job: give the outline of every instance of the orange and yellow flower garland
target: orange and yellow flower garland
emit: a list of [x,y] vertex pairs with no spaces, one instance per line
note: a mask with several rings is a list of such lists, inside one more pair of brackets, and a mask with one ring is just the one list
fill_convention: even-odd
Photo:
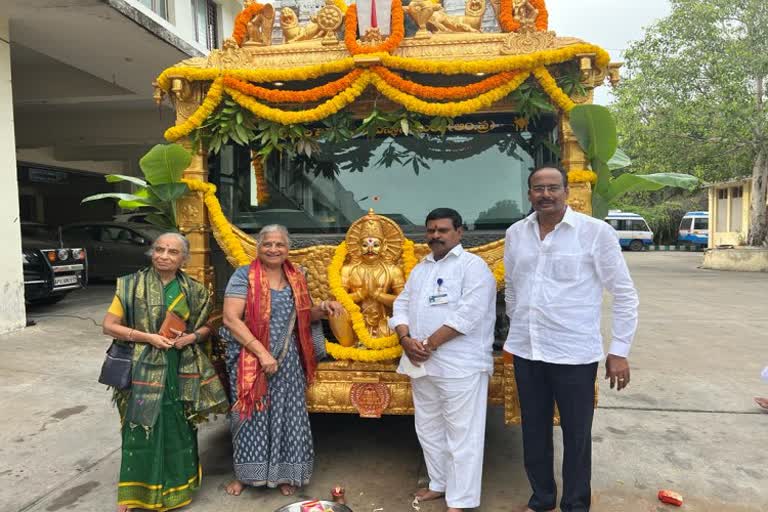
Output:
[[237,42],[238,46],[242,46],[247,32],[247,25],[253,17],[257,15],[262,10],[264,6],[258,3],[252,3],[240,12],[235,19],[233,32],[231,37]]
[[352,55],[369,54],[383,52],[390,53],[396,49],[401,43],[405,35],[404,26],[404,12],[401,0],[392,0],[391,13],[391,33],[381,44],[369,46],[358,43],[357,38],[357,32],[358,26],[356,4],[348,5],[345,18],[344,39],[347,48]]
[[391,100],[402,105],[409,111],[431,116],[455,117],[468,114],[490,106],[508,95],[520,86],[528,77],[530,73],[519,73],[515,78],[503,85],[473,98],[458,102],[436,103],[427,102],[410,95],[401,92],[388,84],[378,75],[373,75],[371,79],[376,88],[385,96]]
[[596,173],[590,170],[580,169],[576,169],[568,171],[568,183],[589,183],[593,185],[597,183],[598,178]]
[[232,98],[236,102],[259,118],[264,119],[285,125],[306,123],[319,121],[341,110],[360,96],[369,83],[370,79],[368,74],[362,74],[349,88],[323,103],[313,108],[297,111],[288,111],[267,106],[236,90],[227,88],[226,91]]
[[561,90],[556,81],[545,67],[541,67],[533,70],[533,74],[537,79],[545,93],[549,96],[553,103],[566,113],[571,111],[576,105],[570,97]]
[[320,86],[305,90],[295,91],[270,89],[253,85],[229,76],[224,78],[224,85],[229,88],[236,90],[248,96],[255,97],[273,103],[303,103],[316,102],[322,99],[337,95],[342,91],[348,89],[360,76],[364,71],[360,69],[356,69],[339,79]]
[[204,202],[207,208],[210,222],[214,230],[223,244],[222,248],[227,256],[235,260],[239,266],[250,264],[250,259],[245,252],[239,239],[235,236],[230,223],[224,215],[219,202],[215,194],[216,188],[214,184],[197,180],[182,179],[181,181],[187,185],[191,191],[204,193]]
[[422,85],[406,79],[382,66],[376,66],[371,69],[391,86],[403,92],[417,97],[443,101],[447,100],[471,98],[487,92],[492,89],[499,87],[513,79],[517,72],[503,72],[484,79],[476,83],[463,86],[438,87]]
[[[504,32],[514,32],[520,29],[521,25],[519,21],[514,17],[513,0],[500,0],[500,5],[499,24]],[[541,31],[546,31],[548,27],[548,12],[546,7],[545,0],[530,0],[532,6],[538,10],[538,15],[535,21],[536,30]]]
[[201,106],[187,119],[181,124],[172,127],[166,130],[164,134],[165,138],[170,141],[176,140],[186,135],[204,123],[207,118],[211,115],[222,99],[224,89],[222,80],[218,77],[212,84]]
[[251,155],[257,193],[257,202],[259,207],[263,207],[267,205],[269,201],[269,196],[268,185],[266,181],[263,160],[254,150]]

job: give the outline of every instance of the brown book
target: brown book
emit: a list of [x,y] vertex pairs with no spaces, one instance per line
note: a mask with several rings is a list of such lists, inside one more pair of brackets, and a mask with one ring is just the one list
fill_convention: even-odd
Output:
[[186,326],[186,322],[180,317],[169,310],[158,332],[160,335],[170,339],[175,339],[178,335],[170,330],[173,329],[181,333],[185,332]]

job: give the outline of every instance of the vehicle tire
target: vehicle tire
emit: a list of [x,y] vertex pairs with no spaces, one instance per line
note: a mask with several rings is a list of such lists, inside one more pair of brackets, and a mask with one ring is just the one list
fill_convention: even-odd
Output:
[[631,251],[635,252],[639,251],[642,251],[644,246],[643,242],[640,240],[633,240],[629,245],[630,252]]

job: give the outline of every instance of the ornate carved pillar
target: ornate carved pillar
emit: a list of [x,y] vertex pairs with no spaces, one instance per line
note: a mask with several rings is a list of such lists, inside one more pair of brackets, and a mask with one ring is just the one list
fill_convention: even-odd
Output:
[[[210,264],[210,227],[208,222],[203,192],[190,192],[177,201],[177,220],[181,233],[185,235],[190,243],[190,257],[184,269],[190,276],[207,286],[210,290],[214,290],[214,275],[213,268]],[[182,79],[173,79],[172,96],[176,110],[176,125],[180,124],[187,120],[199,107],[204,97],[204,91],[199,83],[192,84]],[[194,154],[188,168],[184,171],[183,178],[187,179],[204,181],[208,181],[207,152],[205,148],[194,149],[192,140],[188,137],[176,141]]]
[[[566,171],[577,170],[584,170],[590,168],[585,154],[582,150],[571,128],[568,118],[564,115],[560,117],[560,121],[561,159],[561,163]],[[582,182],[580,183],[569,183],[569,190],[570,188],[568,203],[574,210],[589,215],[593,214],[591,205],[592,197],[591,184]]]

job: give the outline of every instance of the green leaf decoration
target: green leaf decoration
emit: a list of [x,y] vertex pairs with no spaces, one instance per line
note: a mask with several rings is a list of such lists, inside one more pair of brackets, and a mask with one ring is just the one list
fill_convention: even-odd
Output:
[[137,177],[130,176],[117,174],[110,174],[105,176],[107,183],[129,182],[134,184],[140,187],[144,188],[148,185],[146,181]]
[[84,203],[98,200],[109,199],[114,199],[118,201],[124,200],[125,201],[135,201],[139,202],[145,199],[135,194],[125,193],[101,193],[99,194],[91,195],[81,200],[81,204]]
[[690,175],[678,173],[656,173],[654,174],[639,175],[631,174],[624,174],[612,180],[605,197],[608,202],[612,202],[628,192],[633,191],[655,191],[667,187],[671,187],[682,188],[688,190],[694,190],[699,186],[700,182],[698,178]]
[[570,123],[579,143],[590,160],[598,159],[607,163],[616,152],[618,144],[618,139],[616,125],[612,114],[607,108],[599,105],[578,105],[570,111]]
[[183,196],[188,190],[186,183],[169,183],[167,184],[161,184],[152,187],[152,191],[161,202],[168,202],[174,201]]
[[611,171],[622,169],[629,167],[632,163],[630,158],[621,148],[617,148],[615,153],[607,163],[607,164]]
[[170,144],[162,145],[160,144],[155,146],[146,154],[140,159],[139,164],[146,178],[150,185],[158,185],[163,184],[176,183],[181,180],[184,170],[189,167],[192,157],[191,153],[181,146],[177,144]]

